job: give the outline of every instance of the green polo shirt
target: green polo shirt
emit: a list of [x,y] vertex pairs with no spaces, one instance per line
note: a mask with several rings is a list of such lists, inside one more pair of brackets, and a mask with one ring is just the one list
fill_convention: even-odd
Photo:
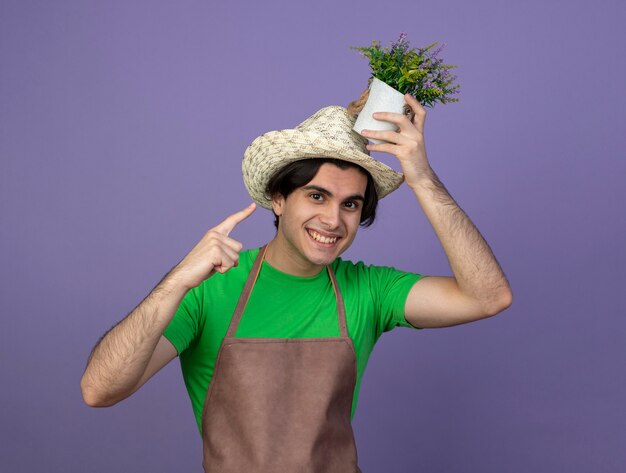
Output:
[[[225,336],[238,299],[259,249],[240,252],[239,265],[224,274],[217,273],[186,294],[164,335],[175,347],[179,355],[184,379],[200,431],[205,397],[214,372],[216,358],[222,341]],[[339,330],[335,294],[326,269],[312,277],[297,277],[279,271],[264,261],[259,275],[236,333],[236,337],[257,338],[304,338],[339,337]],[[352,407],[352,417],[357,405],[360,383],[370,355],[377,340],[383,333],[397,326],[412,327],[404,318],[404,306],[409,290],[423,275],[400,271],[390,267],[368,266],[361,262],[355,263],[338,258],[331,264],[344,300],[348,333],[354,344],[356,354],[357,376]]]

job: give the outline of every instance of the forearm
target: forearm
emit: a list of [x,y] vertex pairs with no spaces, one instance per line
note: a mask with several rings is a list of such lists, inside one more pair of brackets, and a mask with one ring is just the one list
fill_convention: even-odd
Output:
[[257,207],[252,204],[247,207],[231,215],[215,227],[211,228],[178,265],[167,274],[151,292],[129,315],[107,333],[98,343],[92,352],[81,381],[81,388],[85,402],[92,406],[106,406],[114,404],[133,393],[147,378],[175,356],[171,343],[164,351],[157,349],[161,337],[188,290],[197,286],[216,272],[223,273],[236,266],[243,244],[227,236],[235,226],[249,216]]
[[130,314],[108,332],[93,349],[81,381],[81,387],[85,401],[91,405],[105,406],[114,404],[131,394],[144,373],[159,340],[187,291],[186,287],[179,283],[174,273],[170,272]]
[[480,302],[487,312],[497,312],[510,305],[511,291],[505,276],[491,249],[476,227],[450,195],[433,170],[429,166],[426,171],[421,173],[419,181],[411,186],[425,214],[432,226],[443,247],[457,283],[463,294]]

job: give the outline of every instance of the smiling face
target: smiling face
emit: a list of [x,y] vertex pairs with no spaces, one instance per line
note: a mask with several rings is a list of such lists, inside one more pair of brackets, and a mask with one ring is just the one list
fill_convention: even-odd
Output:
[[330,263],[350,246],[358,230],[367,183],[367,176],[354,166],[343,170],[331,163],[324,163],[310,182],[296,189],[286,198],[279,194],[275,195],[272,202],[274,213],[280,217],[277,235],[270,245],[266,258],[270,264],[281,271],[300,276],[311,276],[316,274],[326,265]]

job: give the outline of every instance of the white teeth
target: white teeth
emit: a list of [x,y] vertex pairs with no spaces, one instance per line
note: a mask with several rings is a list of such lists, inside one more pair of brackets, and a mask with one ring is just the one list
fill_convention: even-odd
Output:
[[307,231],[311,236],[314,239],[322,243],[335,243],[337,239],[337,237],[325,237],[318,233],[312,230]]

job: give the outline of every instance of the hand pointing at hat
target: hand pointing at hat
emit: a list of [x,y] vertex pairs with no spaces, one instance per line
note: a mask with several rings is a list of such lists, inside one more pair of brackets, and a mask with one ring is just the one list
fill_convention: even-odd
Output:
[[238,265],[239,254],[243,247],[242,243],[229,237],[230,232],[241,222],[250,216],[256,208],[256,204],[252,203],[245,208],[229,216],[219,224],[208,231],[198,243],[173,270],[172,274],[188,289],[198,286],[201,282],[210,277],[216,272],[223,273]]
[[389,143],[375,144],[371,143],[366,146],[369,151],[386,152],[396,156],[400,162],[406,182],[410,187],[416,186],[421,178],[431,169],[427,159],[424,140],[424,125],[426,117],[426,110],[412,95],[405,94],[405,100],[415,115],[412,121],[406,115],[388,112],[380,112],[372,114],[375,119],[393,123],[400,128],[396,131],[384,131],[364,130],[360,133],[367,138],[384,140]]

